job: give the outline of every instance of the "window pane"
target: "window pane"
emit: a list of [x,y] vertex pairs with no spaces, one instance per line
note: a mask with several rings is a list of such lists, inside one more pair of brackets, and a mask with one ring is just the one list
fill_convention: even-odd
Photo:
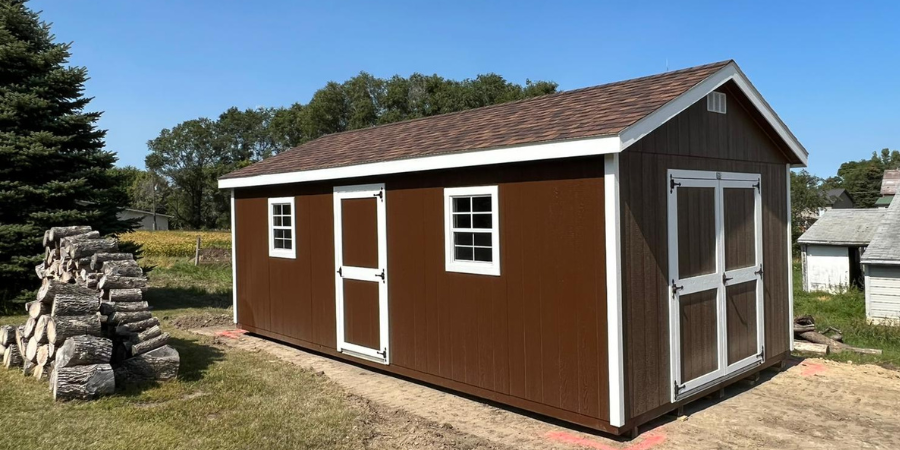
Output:
[[276,226],[282,226],[282,217],[280,216],[276,216],[274,217],[273,218],[273,225]]
[[471,197],[453,197],[453,212],[471,212]]
[[492,214],[473,214],[473,222],[472,224],[473,228],[479,228],[490,229],[492,226]]
[[274,241],[274,248],[279,249],[285,248],[283,246],[283,240],[279,239],[276,238]]
[[291,208],[290,204],[286,204],[282,205],[282,214],[285,215],[290,215],[291,213]]
[[274,204],[273,206],[272,204],[273,210],[273,215],[281,215],[281,205],[279,204]]
[[475,212],[491,212],[491,196],[484,196],[482,197],[476,197],[472,198],[472,210]]
[[292,247],[292,241],[290,240],[284,240],[283,243],[283,248],[286,249],[290,250]]
[[468,214],[454,214],[454,228],[471,228],[472,224],[471,223],[471,216]]
[[473,233],[454,232],[455,242],[453,242],[457,245],[473,245]]
[[283,231],[283,237],[287,239],[291,239],[292,237],[292,235],[291,230],[287,229],[281,231]]
[[291,226],[291,216],[285,216],[282,218],[282,222],[283,226],[287,226],[287,227]]
[[474,260],[482,262],[492,262],[492,249],[488,248],[474,248]]
[[278,239],[284,238],[284,231],[286,230],[280,229],[274,229],[274,236],[277,240]]
[[473,249],[470,247],[455,247],[455,259],[458,260],[473,261]]
[[491,233],[474,233],[474,245],[479,246],[483,246],[488,247],[492,246],[492,242]]

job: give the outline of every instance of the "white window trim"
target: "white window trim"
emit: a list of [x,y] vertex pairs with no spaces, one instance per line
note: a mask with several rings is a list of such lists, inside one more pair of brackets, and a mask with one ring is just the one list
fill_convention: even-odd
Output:
[[[268,237],[269,257],[285,258],[290,259],[296,259],[297,238],[296,229],[297,214],[296,210],[294,197],[281,197],[277,198],[269,198],[267,203],[268,231]],[[272,207],[276,204],[289,204],[291,209],[291,223],[290,227],[291,235],[291,249],[276,249],[274,245],[274,229]]]
[[[445,244],[445,268],[447,272],[455,272],[482,275],[500,276],[501,272],[499,226],[500,219],[498,193],[498,186],[486,186],[455,188],[444,188]],[[452,223],[453,211],[452,198],[460,196],[483,196],[490,195],[492,202],[492,262],[458,261],[454,260],[453,229]]]

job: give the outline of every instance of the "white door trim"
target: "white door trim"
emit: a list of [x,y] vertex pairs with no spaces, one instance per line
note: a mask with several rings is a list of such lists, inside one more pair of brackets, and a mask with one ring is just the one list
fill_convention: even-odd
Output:
[[[390,361],[388,303],[386,204],[387,194],[383,183],[374,184],[334,187],[334,236],[335,258],[335,285],[337,350],[358,357],[386,364]],[[378,268],[343,266],[342,237],[342,199],[373,198],[377,201]],[[380,349],[371,349],[354,344],[345,341],[343,306],[343,278],[379,283]]]
[[604,156],[604,185],[605,229],[607,304],[609,389],[610,425],[618,427],[625,425],[624,356],[623,313],[621,281],[621,272],[622,268],[621,255],[619,178],[619,154],[609,154]]

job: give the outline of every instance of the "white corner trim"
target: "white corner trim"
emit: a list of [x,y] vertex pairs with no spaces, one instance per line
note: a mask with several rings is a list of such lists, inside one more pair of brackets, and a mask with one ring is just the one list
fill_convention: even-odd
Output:
[[236,229],[235,225],[236,221],[235,214],[235,193],[232,188],[230,195],[230,207],[231,215],[230,219],[231,227],[231,255],[232,259],[231,263],[232,269],[233,308],[233,321],[236,325],[238,322],[238,298],[237,281],[236,236]]
[[[277,198],[268,198],[267,206],[268,228],[268,256],[272,257],[292,259],[296,259],[296,254],[298,241],[296,233],[297,211],[295,205],[295,197],[279,197]],[[290,217],[291,223],[290,227],[291,237],[291,249],[278,249],[274,247],[274,228],[272,207],[276,204],[289,204],[291,211]]]
[[792,242],[792,216],[791,193],[791,164],[786,164],[786,200],[787,244],[787,257],[788,279],[788,301],[789,305],[788,324],[787,331],[788,329],[789,350],[794,351],[794,334],[793,330],[794,318],[793,278]]
[[624,358],[623,311],[621,284],[621,250],[619,184],[619,154],[609,154],[604,157],[604,183],[606,274],[607,298],[608,358],[610,421],[611,426],[620,427],[625,425]]
[[[445,231],[444,235],[445,271],[452,272],[497,276],[501,276],[500,225],[499,194],[497,185],[486,186],[451,188],[444,188],[444,217]],[[491,263],[471,261],[456,261],[454,255],[452,198],[460,196],[480,196],[491,195],[492,220],[491,237],[492,235],[492,259]],[[471,229],[472,232],[483,232],[487,229]]]
[[621,150],[624,150],[692,105],[706,97],[710,93],[728,81],[733,80],[778,134],[788,145],[796,156],[802,161],[802,166],[806,167],[808,160],[808,153],[797,139],[741,71],[733,61],[686,92],[624,130],[619,134],[622,144]]
[[454,153],[340,167],[238,178],[222,179],[217,182],[220,189],[245,187],[360,177],[378,175],[510,163],[606,154],[620,152],[620,142],[617,136],[602,137],[518,146],[495,149]]

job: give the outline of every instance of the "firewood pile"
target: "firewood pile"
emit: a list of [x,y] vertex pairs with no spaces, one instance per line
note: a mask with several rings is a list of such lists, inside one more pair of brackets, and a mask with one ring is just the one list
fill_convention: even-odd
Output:
[[848,345],[843,342],[843,333],[838,330],[833,328],[829,328],[823,333],[818,332],[816,327],[814,318],[808,315],[796,317],[794,320],[793,330],[795,339],[794,346],[795,351],[824,355],[831,353],[854,352],[852,353],[879,355],[883,353],[881,349],[861,348]]
[[102,237],[88,226],[53,227],[44,233],[45,259],[34,269],[42,282],[35,301],[26,304],[28,319],[24,325],[0,327],[0,348],[4,367],[21,369],[25,376],[48,380],[55,400],[81,399],[86,400],[113,393],[116,387],[138,382],[171,379],[177,376],[180,360],[178,352],[168,345],[169,335],[161,330],[142,294],[148,281],[131,253],[119,252],[117,240]]

